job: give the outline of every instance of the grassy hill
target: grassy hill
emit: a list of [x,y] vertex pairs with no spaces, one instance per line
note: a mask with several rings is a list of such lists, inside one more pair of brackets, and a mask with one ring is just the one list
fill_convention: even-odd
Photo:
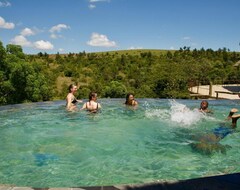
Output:
[[[95,52],[78,52],[81,53],[91,54],[102,55],[106,54],[109,55],[115,55],[119,56],[124,55],[131,55],[129,56],[140,55],[142,53],[149,53],[149,52],[153,55],[167,54],[165,53],[169,52],[173,53],[177,50],[168,50],[152,49],[134,49],[132,50],[121,50],[111,51]],[[54,59],[55,59],[57,54],[51,54],[50,53],[49,58]],[[70,55],[69,54],[69,53],[67,54],[58,54],[62,57]],[[69,52],[75,56],[79,53],[73,53]]]
[[176,50],[167,50],[151,49],[134,49],[132,50],[119,50],[113,51],[97,52],[94,53],[98,54],[106,54],[113,55],[111,54],[124,55],[138,55],[142,53],[147,53],[149,52],[153,54],[154,55],[164,54],[168,52],[168,51],[173,52]]

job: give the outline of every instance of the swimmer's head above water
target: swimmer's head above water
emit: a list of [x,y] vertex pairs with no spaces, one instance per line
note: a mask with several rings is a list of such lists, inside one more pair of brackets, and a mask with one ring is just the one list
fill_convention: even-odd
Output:
[[212,111],[208,109],[208,106],[209,104],[207,100],[203,100],[200,104],[200,106],[199,111],[207,113],[212,113]]

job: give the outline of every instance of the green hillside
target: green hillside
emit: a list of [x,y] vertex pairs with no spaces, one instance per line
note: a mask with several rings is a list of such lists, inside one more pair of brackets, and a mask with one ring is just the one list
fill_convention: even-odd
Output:
[[97,54],[108,54],[113,55],[111,54],[116,54],[121,56],[122,55],[138,55],[142,53],[146,53],[150,52],[154,55],[164,54],[168,52],[168,51],[173,52],[175,51],[173,50],[166,50],[150,49],[134,49],[132,50],[124,50],[114,51],[98,52],[94,52]]
[[84,52],[74,53],[49,55],[41,52],[36,55],[27,55],[23,53],[21,46],[8,44],[5,48],[0,41],[0,104],[18,103],[32,101],[41,101],[57,99],[64,99],[67,93],[68,84],[75,83],[80,87],[77,96],[79,98],[87,98],[90,91],[96,91],[101,98],[107,97],[114,98],[125,97],[127,92],[133,92],[137,97],[160,98],[189,98],[188,86],[201,82],[203,84],[218,83],[238,82],[240,75],[240,71],[233,66],[240,58],[239,52],[231,52],[225,48],[214,51],[210,49],[190,50],[190,48],[186,47],[174,51],[166,50],[149,50],[143,49],[88,53]]

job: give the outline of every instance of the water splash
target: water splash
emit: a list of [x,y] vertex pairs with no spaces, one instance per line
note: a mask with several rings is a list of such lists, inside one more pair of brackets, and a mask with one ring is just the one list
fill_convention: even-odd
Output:
[[207,117],[206,114],[205,114],[201,112],[197,109],[196,108],[192,110],[185,105],[177,102],[178,101],[172,100],[169,101],[170,107],[170,117],[171,121],[173,121],[183,125],[188,126],[195,124],[201,120],[202,119]]
[[191,109],[186,106],[186,105],[176,102],[178,101],[173,100],[169,100],[168,105],[169,103],[170,108],[160,108],[150,109],[146,109],[145,114],[146,117],[151,119],[154,118],[158,118],[162,120],[160,121],[168,121],[180,124],[181,126],[185,126],[187,127],[191,125],[195,124],[201,120],[201,119],[209,117],[207,115],[201,112],[200,113],[198,109]]
[[170,116],[170,113],[168,109],[146,109],[145,114],[146,117],[151,119],[154,118],[158,118],[162,120],[168,120]]

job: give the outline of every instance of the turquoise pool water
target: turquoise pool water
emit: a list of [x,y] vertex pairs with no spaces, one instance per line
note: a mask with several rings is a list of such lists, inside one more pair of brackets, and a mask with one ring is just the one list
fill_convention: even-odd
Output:
[[11,184],[19,186],[46,187],[67,187],[90,186],[125,184],[139,184],[164,180],[178,180],[229,173],[240,172],[240,127],[219,142],[224,147],[224,151],[213,150],[211,154],[204,154],[192,148],[191,144],[197,141],[192,137],[209,133],[223,121],[232,107],[240,109],[240,101],[220,100],[209,100],[210,108],[214,111],[214,115],[205,115],[194,109],[199,107],[200,100],[139,99],[140,106],[136,109],[127,108],[123,105],[124,99],[99,99],[103,109],[100,114],[89,114],[84,111],[72,113],[65,111],[65,101],[59,101],[4,106],[0,106],[0,184]]

